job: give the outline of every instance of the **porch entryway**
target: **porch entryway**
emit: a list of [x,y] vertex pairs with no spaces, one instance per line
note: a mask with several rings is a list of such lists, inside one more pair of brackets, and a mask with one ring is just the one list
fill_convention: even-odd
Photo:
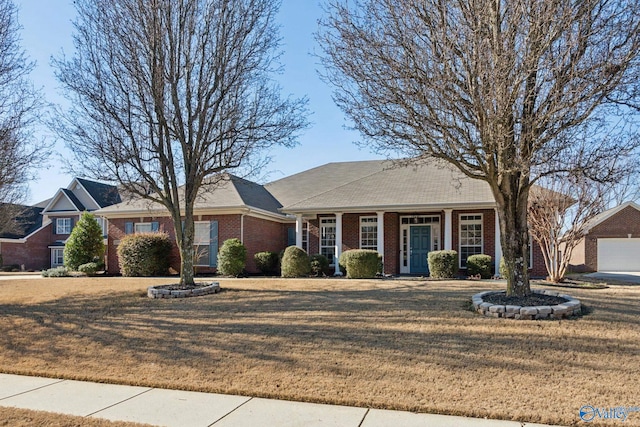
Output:
[[428,253],[433,250],[438,250],[440,246],[440,216],[432,215],[416,215],[412,216],[405,216],[400,218],[400,274],[428,275],[429,271],[427,259]]
[[427,259],[427,255],[431,248],[431,226],[410,226],[410,270],[411,274],[419,274],[428,275],[429,272]]

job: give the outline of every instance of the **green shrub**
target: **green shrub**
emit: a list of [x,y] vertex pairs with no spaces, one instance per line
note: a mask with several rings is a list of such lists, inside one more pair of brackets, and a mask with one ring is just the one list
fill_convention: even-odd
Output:
[[311,273],[316,276],[320,276],[325,275],[329,268],[330,263],[327,257],[321,254],[315,254],[310,256]]
[[502,279],[507,277],[507,270],[504,258],[503,256],[500,260],[499,267],[499,273]]
[[217,260],[218,260],[217,268],[220,273],[224,275],[237,276],[241,274],[245,268],[247,252],[245,246],[236,238],[232,238],[224,241],[219,251]]
[[257,268],[264,274],[274,273],[277,272],[280,259],[278,252],[272,252],[266,251],[264,252],[259,252],[254,255],[254,260]]
[[41,273],[42,277],[68,277],[69,273],[67,268],[63,266],[58,266],[60,267],[52,268],[47,270],[43,270]]
[[373,250],[356,249],[345,251],[340,255],[339,264],[345,267],[347,278],[374,278],[380,269],[381,259],[377,251]]
[[92,214],[85,212],[74,227],[64,247],[64,266],[73,271],[76,271],[80,265],[92,262],[100,261],[104,258],[105,250],[103,234],[100,226]]
[[483,279],[487,279],[492,277],[491,268],[491,263],[492,259],[491,256],[483,254],[479,254],[467,257],[467,274],[470,276],[475,276],[479,275]]
[[17,264],[12,264],[10,265],[3,265],[0,269],[4,272],[16,272],[20,271],[20,266]]
[[281,277],[299,277],[308,276],[311,270],[311,266],[308,254],[302,249],[295,246],[290,246],[286,248],[281,261]]
[[156,232],[147,233],[129,234],[122,238],[117,250],[119,261],[120,270],[122,275],[131,277],[146,276],[167,275],[169,268],[169,258],[172,248],[172,244],[167,234]]
[[94,262],[89,262],[91,263],[86,263],[79,266],[77,270],[78,271],[87,275],[88,276],[94,276],[99,269],[99,267],[98,263]]
[[441,250],[439,251],[432,251],[428,253],[428,265],[431,278],[451,278],[455,277],[458,271],[458,253],[453,250]]

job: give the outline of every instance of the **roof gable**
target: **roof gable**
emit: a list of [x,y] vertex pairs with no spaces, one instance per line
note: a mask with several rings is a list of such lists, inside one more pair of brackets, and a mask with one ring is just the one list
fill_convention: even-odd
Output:
[[640,205],[636,204],[635,202],[629,201],[607,210],[599,214],[592,218],[585,224],[584,231],[585,234],[588,234],[590,230],[608,220],[612,218],[617,214],[629,207],[640,211]]
[[116,186],[115,186],[77,177],[76,180],[79,184],[95,202],[99,208],[101,208],[118,203],[122,201]]
[[51,212],[65,212],[70,211],[75,212],[84,210],[84,206],[70,190],[64,189],[59,189],[54,196],[49,202],[42,212],[44,214]]

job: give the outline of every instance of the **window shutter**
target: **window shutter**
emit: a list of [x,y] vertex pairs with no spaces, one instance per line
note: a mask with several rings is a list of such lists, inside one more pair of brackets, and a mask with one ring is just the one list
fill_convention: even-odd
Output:
[[287,246],[295,246],[296,244],[296,232],[295,228],[291,227],[287,229],[288,233],[288,241]]
[[156,221],[151,223],[151,228],[152,232],[158,232],[159,230],[159,222]]
[[211,267],[217,267],[218,240],[218,221],[210,221],[210,234],[209,257],[209,263]]
[[125,222],[125,234],[133,234],[134,230],[134,223],[132,222]]

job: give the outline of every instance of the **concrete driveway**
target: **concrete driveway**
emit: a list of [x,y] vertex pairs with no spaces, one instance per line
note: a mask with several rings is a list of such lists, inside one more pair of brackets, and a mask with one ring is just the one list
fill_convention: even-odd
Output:
[[594,278],[599,280],[615,282],[623,282],[631,284],[640,284],[640,272],[597,272],[584,275],[587,277]]

